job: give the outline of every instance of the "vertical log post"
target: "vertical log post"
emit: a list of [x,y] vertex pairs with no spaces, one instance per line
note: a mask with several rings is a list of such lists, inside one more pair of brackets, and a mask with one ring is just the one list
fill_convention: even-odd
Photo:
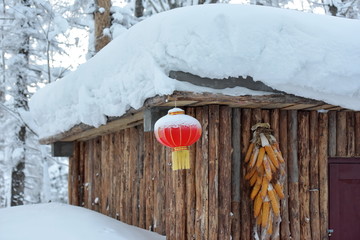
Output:
[[328,149],[329,153],[329,157],[333,157],[336,156],[336,150],[337,132],[337,126],[336,128],[337,123],[336,116],[337,112],[335,111],[329,111],[328,114],[328,128],[329,126],[328,133],[328,144],[329,148]]
[[309,166],[310,162],[309,141],[309,111],[298,111],[298,145],[299,167],[299,194],[300,218],[300,235],[302,239],[311,239],[310,218],[310,205],[309,182]]
[[[195,181],[195,172],[196,162],[194,161],[197,161],[196,156],[196,145],[194,145],[190,147],[190,165],[191,169],[187,170],[186,181],[186,203],[187,223],[186,227],[187,231],[187,238],[185,239],[195,239],[195,220],[196,202]],[[191,116],[195,118],[195,109],[193,108],[188,108],[186,113]],[[210,150],[211,148],[211,143],[210,145]]]
[[347,151],[346,155],[347,157],[351,157],[355,156],[355,118],[355,114],[356,113],[348,111],[350,112],[346,112],[346,116],[347,134]]
[[221,155],[219,157],[219,185],[221,186],[219,189],[219,239],[230,239],[231,231],[231,221],[230,217],[231,209],[231,154],[232,150],[231,141],[231,109],[226,106],[220,106],[220,131],[221,133],[219,141],[220,145],[220,151]]
[[319,166],[318,147],[319,143],[318,138],[318,113],[315,111],[310,111],[310,130],[309,132],[310,140],[309,144],[310,148],[310,203],[310,215],[311,233],[312,239],[316,240],[320,239],[320,225],[319,204],[320,206],[319,197]]
[[328,115],[325,113],[321,113],[319,116],[319,157],[319,182],[320,190],[319,194],[320,208],[320,231],[321,240],[328,240],[328,235],[327,231],[328,229],[328,137],[330,137],[328,126],[330,127],[330,118],[328,121]]
[[[240,219],[241,223],[241,240],[251,239],[252,232],[250,219],[253,218],[250,205],[251,204],[250,197],[250,187],[244,178],[246,174],[246,168],[243,163],[241,173],[242,190],[240,194],[241,200],[241,215]],[[242,122],[241,128],[242,132],[241,137],[241,155],[245,157],[251,138],[251,109],[243,109],[241,115],[241,124]],[[240,161],[244,161],[243,157]]]
[[297,110],[292,110],[288,112],[288,122],[289,120],[288,127],[288,177],[289,183],[288,181],[289,197],[289,215],[290,221],[291,238],[294,240],[301,240],[300,233],[299,196],[299,178],[298,155],[298,150],[297,129],[298,125],[297,120]]
[[346,156],[347,152],[347,127],[346,122],[347,112],[339,112],[337,113],[336,126],[336,155],[339,156]]
[[218,240],[219,221],[218,217],[219,205],[219,143],[219,105],[210,105],[209,108],[209,207],[209,240]]
[[279,124],[279,141],[280,149],[285,160],[285,175],[286,173],[284,184],[284,189],[283,187],[285,197],[281,202],[281,217],[282,219],[280,229],[280,236],[281,240],[290,239],[291,234],[290,233],[289,209],[289,201],[288,178],[288,167],[287,165],[289,161],[288,152],[288,115],[287,111],[280,111]]
[[231,211],[233,214],[232,218],[231,235],[233,240],[240,240],[240,230],[241,232],[240,223],[240,202],[241,196],[240,198],[241,184],[241,148],[241,108],[235,108],[232,112],[232,151],[233,149],[232,155],[231,174],[232,190],[231,188],[232,197],[231,201],[232,201]]
[[202,127],[202,135],[199,141],[198,141],[197,148],[202,150],[196,152],[197,157],[196,158],[196,197],[196,230],[195,228],[196,239],[200,239],[207,240],[209,231],[208,226],[208,214],[209,210],[208,199],[209,199],[208,192],[208,156],[208,122],[209,124],[208,115],[208,106],[196,108],[196,117],[199,121]]

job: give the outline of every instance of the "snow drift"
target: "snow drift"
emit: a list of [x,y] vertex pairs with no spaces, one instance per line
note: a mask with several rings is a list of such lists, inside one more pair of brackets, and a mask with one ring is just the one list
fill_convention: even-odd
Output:
[[126,224],[101,214],[84,208],[72,206],[64,204],[51,203],[45,204],[29,205],[0,209],[0,239],[5,240],[80,240],[84,239],[89,240],[164,240],[167,238],[156,233],[152,232]]
[[222,78],[244,76],[250,76],[265,83],[272,88],[300,96],[320,100],[354,110],[360,110],[360,21],[267,7],[238,5],[214,4],[181,8],[158,14],[136,25],[114,40],[94,57],[66,77],[39,90],[30,100],[30,111],[41,138],[50,136],[68,130],[73,126],[82,122],[96,127],[107,122],[105,116],[120,116],[131,107],[136,109],[140,108],[146,99],[158,95],[171,94],[174,90],[202,92],[219,92],[230,95],[263,94],[238,87],[233,89],[217,90],[195,86],[169,78],[168,74],[170,70],[187,72],[209,78]]

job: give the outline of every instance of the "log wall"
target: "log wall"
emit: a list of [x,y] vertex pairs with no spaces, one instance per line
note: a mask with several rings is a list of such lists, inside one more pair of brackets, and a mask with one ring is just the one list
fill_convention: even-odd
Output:
[[244,109],[215,105],[199,107],[187,107],[186,113],[197,118],[203,126],[203,135],[197,143],[190,147],[191,169],[184,171],[171,171],[171,151],[157,143],[152,133],[144,133],[141,125],[122,130],[83,142],[77,142],[73,157],[70,158],[69,185],[69,200],[71,204],[83,206],[130,224],[166,235],[168,239],[224,239],[247,240],[252,238],[253,219],[249,185],[244,179],[245,170],[241,161],[247,149],[251,136],[250,127],[255,123],[265,121],[270,123],[279,142],[282,152],[287,163],[286,169],[287,179],[284,189],[286,197],[281,203],[281,217],[280,236],[274,239],[296,239],[327,239],[328,213],[328,192],[327,165],[328,157],[347,157],[360,156],[360,113],[348,111],[320,113],[316,111]]

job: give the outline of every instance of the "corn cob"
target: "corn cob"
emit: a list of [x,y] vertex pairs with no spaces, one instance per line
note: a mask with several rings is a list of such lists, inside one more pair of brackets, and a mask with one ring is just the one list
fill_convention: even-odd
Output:
[[275,215],[275,216],[279,216],[280,212],[280,209],[278,200],[275,195],[275,190],[273,188],[271,182],[268,187],[268,195],[271,203],[272,209]]
[[256,219],[256,223],[257,225],[261,225],[262,221],[262,211],[260,208],[260,211]]
[[253,175],[250,180],[250,186],[252,186],[256,183],[258,175],[257,174],[253,174]]
[[254,145],[256,145],[252,142],[251,142],[247,151],[245,159],[245,163],[247,163],[249,161],[254,148]]
[[270,209],[270,204],[267,200],[267,202],[264,202],[262,208],[262,215],[261,226],[265,228],[267,226],[269,217]]
[[284,199],[285,197],[283,192],[282,187],[279,182],[275,182],[277,183],[273,186],[276,192],[280,199]]
[[272,214],[269,214],[269,218],[268,223],[267,232],[270,236],[271,235],[273,231],[273,227],[272,224],[273,226]]
[[[269,160],[269,161],[268,160],[272,173],[275,173],[276,172],[276,168],[273,164],[272,161]],[[269,159],[269,157],[267,158]]]
[[255,199],[254,204],[254,217],[257,218],[255,217],[259,216],[261,208],[263,201],[262,203],[262,198],[260,194],[259,193]]
[[266,153],[268,154],[269,158],[276,168],[279,168],[279,161],[278,161],[276,156],[273,150],[270,145],[266,145],[268,146],[265,146]]
[[258,156],[259,150],[259,148],[257,147],[255,147],[251,157],[250,159],[249,166],[251,168],[254,166]]
[[251,179],[251,177],[255,174],[256,170],[256,168],[254,168],[250,170],[245,176],[245,180],[247,180]]
[[265,172],[265,170],[263,164],[258,168],[256,168],[258,175],[263,176]]
[[269,143],[268,139],[266,137],[263,133],[260,133],[261,143],[262,147],[264,147],[269,158],[276,168],[279,168],[279,163],[273,150]]
[[250,197],[253,201],[254,199],[258,194],[261,188],[262,178],[261,176],[258,176],[257,179],[255,186],[254,186],[250,196]]
[[259,168],[262,164],[265,153],[265,150],[262,146],[259,151],[258,157],[256,163],[256,167]]
[[265,177],[263,177],[262,185],[261,190],[261,194],[260,194],[263,199],[267,194],[267,191],[269,182],[267,178]]

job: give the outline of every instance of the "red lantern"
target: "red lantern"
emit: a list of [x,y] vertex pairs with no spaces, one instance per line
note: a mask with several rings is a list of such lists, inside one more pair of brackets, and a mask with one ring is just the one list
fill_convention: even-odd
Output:
[[172,148],[172,170],[185,169],[190,169],[189,150],[189,146],[196,142],[200,138],[202,130],[201,131],[201,126],[198,120],[190,116],[185,114],[184,110],[178,108],[174,108],[169,110],[167,115],[159,119],[155,124],[154,129],[155,137],[160,143],[164,145]]

